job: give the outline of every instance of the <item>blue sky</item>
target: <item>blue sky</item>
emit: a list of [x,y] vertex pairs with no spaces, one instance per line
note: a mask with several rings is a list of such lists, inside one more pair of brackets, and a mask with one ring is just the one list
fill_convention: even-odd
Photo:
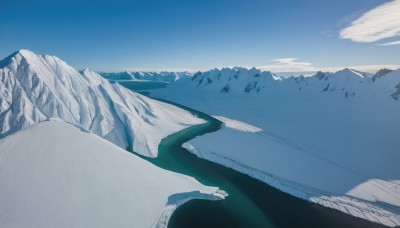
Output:
[[[28,1],[2,0],[0,19],[0,59],[19,49],[29,49],[39,54],[56,55],[78,69],[87,67],[102,71],[111,71],[127,69],[165,70],[206,69],[228,66],[258,67],[276,70],[287,67],[289,71],[296,69],[307,70],[351,66],[388,65],[400,65],[400,45],[396,45],[400,34],[396,29],[398,16],[392,12],[392,18],[376,18],[373,14],[378,8],[378,15],[384,15],[400,1],[366,0],[236,0],[154,0],[108,1],[42,0]],[[382,37],[375,36],[382,31],[375,31],[375,34],[364,34],[359,31],[367,31],[375,21],[388,25],[385,21],[395,21],[391,28],[393,32]],[[393,4],[381,9],[386,4]]]

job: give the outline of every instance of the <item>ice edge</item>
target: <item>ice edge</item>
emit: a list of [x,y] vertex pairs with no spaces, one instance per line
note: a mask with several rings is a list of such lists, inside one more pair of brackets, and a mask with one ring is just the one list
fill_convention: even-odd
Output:
[[394,227],[400,225],[400,216],[391,212],[383,207],[377,207],[373,205],[356,198],[323,191],[272,175],[242,164],[232,159],[210,152],[197,150],[194,146],[189,143],[185,143],[181,145],[191,153],[202,159],[208,160],[232,169],[250,176],[295,197],[299,198],[330,208],[338,210],[347,214],[373,222],[379,223],[387,226]]

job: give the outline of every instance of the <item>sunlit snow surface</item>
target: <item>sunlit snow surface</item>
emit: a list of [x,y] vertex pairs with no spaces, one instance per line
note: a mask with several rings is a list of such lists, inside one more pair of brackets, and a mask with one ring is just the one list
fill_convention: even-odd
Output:
[[243,131],[226,123],[226,127],[214,133],[195,138],[184,146],[200,157],[217,162],[252,176],[293,195],[363,218],[390,226],[400,225],[400,142],[399,137],[400,117],[400,69],[375,78],[367,77],[363,73],[348,69],[333,73],[319,73],[314,76],[282,79],[268,72],[261,72],[255,69],[228,68],[195,74],[195,78],[179,80],[164,89],[152,91],[151,95],[173,101],[204,112],[222,119],[230,119],[262,129],[262,131]]
[[166,227],[169,218],[176,206],[190,199],[199,198],[215,200],[224,198],[223,193],[216,188],[203,186],[193,178],[161,169],[148,162],[81,128],[59,121],[52,120],[42,122],[15,133],[0,140],[0,227]]
[[262,129],[240,121],[232,119],[222,116],[213,116],[214,118],[219,120],[219,121],[223,122],[225,127],[231,128],[239,131],[248,132],[254,133],[262,131]]
[[162,138],[190,126],[202,123],[203,120],[196,118],[188,112],[171,105],[150,99],[139,94],[132,92],[116,83],[112,84],[93,71],[86,69],[80,73],[55,56],[41,56],[27,50],[17,52],[0,62],[0,138],[36,123],[54,117],[59,118],[67,122],[80,125],[84,128],[114,143],[124,149],[132,150],[146,156],[157,157],[157,147]]

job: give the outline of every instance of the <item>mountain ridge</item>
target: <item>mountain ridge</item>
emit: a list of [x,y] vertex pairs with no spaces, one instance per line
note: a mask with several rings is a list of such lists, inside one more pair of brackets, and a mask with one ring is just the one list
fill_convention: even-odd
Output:
[[6,136],[26,127],[51,117],[61,118],[65,121],[79,125],[125,149],[127,148],[143,155],[153,157],[157,156],[157,150],[158,144],[161,139],[174,132],[195,124],[201,123],[204,121],[194,117],[188,112],[167,104],[153,100],[124,88],[118,84],[111,84],[93,71],[86,69],[80,73],[57,57],[46,55],[38,55],[28,50],[20,50],[7,57],[2,63],[6,63],[0,70],[0,137]]
[[[378,72],[372,78],[369,74],[352,69],[347,68],[334,72],[318,72],[311,76],[301,76],[284,78],[280,77],[269,71],[264,71],[254,68],[249,69],[245,68],[234,67],[230,68],[215,69],[203,72],[199,71],[190,78],[183,78],[168,86],[180,90],[184,90],[205,91],[213,93],[230,93],[241,94],[264,93],[293,93],[294,91],[308,93],[331,92],[335,94],[339,94],[346,98],[355,97],[358,93],[368,97],[383,95],[394,98],[392,95],[397,93],[396,86],[400,84],[400,69],[396,70],[387,70],[384,75],[382,71]],[[380,76],[375,76],[380,73]]]

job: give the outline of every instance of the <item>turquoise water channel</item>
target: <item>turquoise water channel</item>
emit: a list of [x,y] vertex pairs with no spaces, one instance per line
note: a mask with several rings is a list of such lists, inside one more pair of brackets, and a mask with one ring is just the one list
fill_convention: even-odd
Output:
[[162,168],[194,177],[203,184],[211,186],[216,186],[230,194],[227,198],[219,201],[197,200],[192,200],[179,207],[172,215],[168,227],[172,228],[195,227],[268,227],[382,227],[381,225],[369,222],[332,209],[326,208],[319,205],[302,200],[280,191],[262,182],[231,169],[197,157],[181,147],[183,143],[198,136],[220,130],[221,122],[201,112],[171,102],[164,101],[184,109],[207,121],[203,124],[191,127],[171,135],[162,140],[159,146],[159,156],[154,159],[141,157]]

